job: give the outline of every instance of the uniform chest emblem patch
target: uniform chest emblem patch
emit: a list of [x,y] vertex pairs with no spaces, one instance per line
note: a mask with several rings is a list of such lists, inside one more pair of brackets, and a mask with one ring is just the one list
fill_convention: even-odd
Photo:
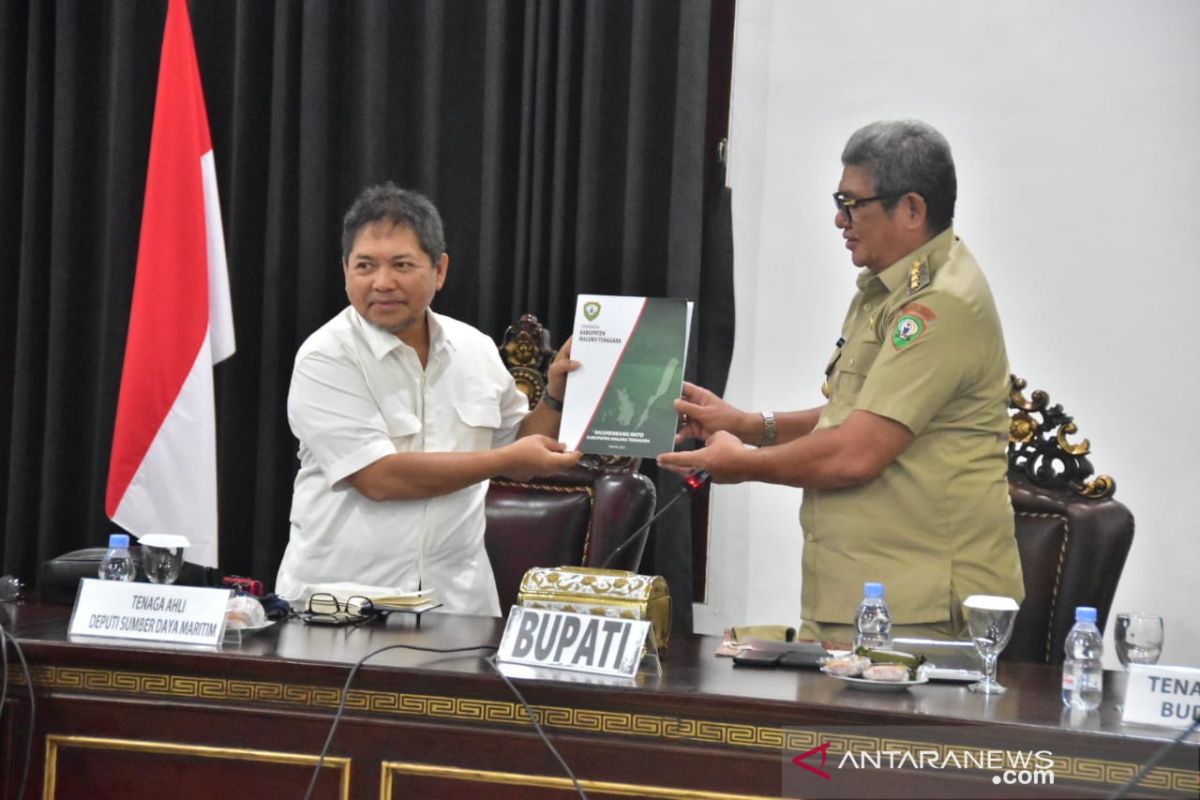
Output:
[[918,338],[923,332],[925,328],[924,321],[918,316],[914,314],[903,314],[896,322],[892,332],[892,343],[897,350],[905,348]]

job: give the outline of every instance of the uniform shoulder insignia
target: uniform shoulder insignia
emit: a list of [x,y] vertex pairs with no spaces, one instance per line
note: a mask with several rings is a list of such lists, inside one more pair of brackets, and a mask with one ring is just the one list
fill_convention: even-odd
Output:
[[920,337],[929,325],[937,319],[935,312],[925,304],[917,301],[909,301],[902,307],[897,318],[891,324],[892,328],[891,339],[896,350],[903,349]]
[[909,279],[908,294],[913,295],[928,285],[930,281],[930,274],[927,259],[914,259],[909,274]]
[[899,351],[911,344],[919,338],[925,330],[927,326],[926,320],[917,314],[910,312],[901,315],[896,321],[893,327],[891,337],[894,348]]

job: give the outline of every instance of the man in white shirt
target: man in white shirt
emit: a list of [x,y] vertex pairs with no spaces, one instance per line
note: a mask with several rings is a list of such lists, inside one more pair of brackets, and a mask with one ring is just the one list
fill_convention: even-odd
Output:
[[344,217],[342,243],[344,276],[351,305],[310,336],[297,352],[288,401],[288,420],[299,442],[300,467],[294,485],[290,537],[276,581],[276,593],[294,602],[306,597],[312,584],[350,581],[408,591],[432,588],[448,612],[499,615],[496,587],[484,545],[484,503],[488,479],[501,474],[520,479],[555,472],[580,458],[556,441],[566,374],[574,368],[568,340],[551,365],[545,397],[532,412],[499,358],[495,343],[476,328],[433,312],[429,304],[445,283],[449,262],[440,215],[427,197],[389,184],[365,189]]

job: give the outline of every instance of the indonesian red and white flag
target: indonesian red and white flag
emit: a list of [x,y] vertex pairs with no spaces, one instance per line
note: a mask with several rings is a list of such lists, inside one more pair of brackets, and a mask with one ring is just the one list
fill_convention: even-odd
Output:
[[213,365],[233,354],[235,347],[230,295],[211,141],[186,0],[170,0],[163,43],[138,257],[106,497],[106,512],[113,521],[137,536],[153,533],[183,534],[191,541],[186,560],[209,566],[218,565],[216,441]]

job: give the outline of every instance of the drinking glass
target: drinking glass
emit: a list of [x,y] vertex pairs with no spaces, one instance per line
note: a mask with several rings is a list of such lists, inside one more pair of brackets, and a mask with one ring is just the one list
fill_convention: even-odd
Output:
[[160,584],[172,584],[177,580],[182,567],[184,550],[189,543],[185,536],[165,534],[150,534],[139,538],[142,556],[142,569],[150,582]]
[[1143,613],[1118,613],[1114,638],[1117,656],[1122,666],[1127,669],[1130,664],[1141,664],[1152,665],[1157,663],[1161,655],[1164,639],[1164,624],[1161,616]]
[[984,663],[985,678],[967,687],[970,692],[997,695],[1007,690],[995,680],[996,661],[1011,637],[1019,605],[1012,598],[999,596],[971,595],[963,603],[968,613],[968,631]]

